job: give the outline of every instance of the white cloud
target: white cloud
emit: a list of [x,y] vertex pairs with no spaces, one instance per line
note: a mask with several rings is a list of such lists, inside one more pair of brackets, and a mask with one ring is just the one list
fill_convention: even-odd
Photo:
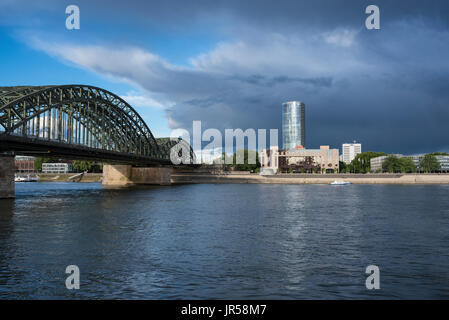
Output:
[[194,150],[197,158],[200,162],[200,163],[207,164],[212,164],[217,160],[221,159],[223,150],[220,146],[219,148],[207,149],[198,150]]
[[175,129],[183,127],[181,126],[183,125],[172,118],[174,117],[168,116],[167,115],[168,124],[170,128]]
[[327,43],[343,47],[349,47],[353,45],[355,41],[355,39],[358,33],[356,30],[343,29],[339,28],[334,30],[330,32],[327,32],[323,34],[324,39]]
[[30,42],[32,47],[45,52],[50,55],[64,60],[98,73],[105,75],[111,75],[117,78],[131,81],[135,83],[142,83],[146,78],[153,77],[157,79],[161,70],[177,69],[166,62],[156,55],[136,47],[116,48],[93,45],[78,45],[67,43],[50,43],[34,36]]
[[165,109],[171,106],[172,105],[168,103],[166,104],[163,102],[153,98],[146,95],[142,95],[136,92],[129,92],[125,95],[122,95],[121,98],[128,102],[131,106],[136,107],[152,108],[161,109]]

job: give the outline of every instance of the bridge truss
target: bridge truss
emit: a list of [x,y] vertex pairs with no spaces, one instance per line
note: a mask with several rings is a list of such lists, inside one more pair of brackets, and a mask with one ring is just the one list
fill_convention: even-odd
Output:
[[54,156],[72,156],[72,158],[86,158],[110,160],[126,162],[155,163],[169,163],[170,153],[167,147],[171,144],[165,139],[155,139],[149,128],[138,113],[125,101],[118,96],[108,91],[97,87],[84,85],[62,85],[58,86],[42,86],[0,87],[0,140],[3,151],[13,150],[35,154],[46,151]]

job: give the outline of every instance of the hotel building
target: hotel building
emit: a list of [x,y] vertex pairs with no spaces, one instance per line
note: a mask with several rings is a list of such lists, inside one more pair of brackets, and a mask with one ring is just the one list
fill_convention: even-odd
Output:
[[330,149],[329,146],[320,146],[320,149],[308,149],[300,148],[288,150],[279,150],[275,147],[271,147],[270,150],[263,149],[260,156],[261,162],[261,174],[274,174],[279,171],[285,173],[339,173],[339,149]]

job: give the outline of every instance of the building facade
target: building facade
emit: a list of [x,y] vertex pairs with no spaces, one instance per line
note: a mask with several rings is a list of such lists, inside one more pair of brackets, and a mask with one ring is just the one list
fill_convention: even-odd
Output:
[[300,148],[288,150],[277,150],[277,148],[272,148],[269,150],[263,150],[260,156],[261,160],[261,172],[277,172],[279,171],[285,173],[339,173],[339,149],[330,149],[329,146],[320,146],[320,149],[308,149]]
[[306,144],[305,137],[305,103],[298,101],[290,101],[282,104],[282,124],[283,146],[283,150],[289,150],[294,149],[298,146],[301,146],[305,148]]
[[279,166],[278,162],[279,156],[279,151],[277,146],[271,146],[270,149],[263,149],[261,153],[260,154],[260,160],[261,166],[260,173],[263,175],[272,175],[277,173]]
[[[404,155],[400,154],[391,154],[389,155],[381,156],[373,158],[370,159],[370,171],[373,172],[383,172],[383,164],[386,158],[387,158],[390,156],[394,156],[398,158],[406,157]],[[418,167],[419,163],[417,165],[414,159],[414,161],[416,166]]]
[[[436,158],[439,163],[440,167],[439,173],[440,172],[449,172],[449,156],[445,155],[435,155],[434,157]],[[425,154],[417,154],[419,155],[404,156],[402,157],[406,157],[411,158],[415,165],[418,171],[422,171],[421,165],[420,165],[425,156]]]
[[381,172],[384,170],[382,169],[383,163],[387,157],[388,156],[378,156],[380,157],[371,158],[370,161],[370,171],[373,172]]
[[[425,154],[412,155],[392,154],[391,155],[378,157],[370,159],[370,166],[371,172],[383,172],[383,163],[387,157],[392,155],[398,158],[410,158],[415,165],[418,172],[422,171],[421,162],[424,158]],[[436,155],[435,157],[438,161],[440,165],[440,168],[439,172],[449,172],[449,156],[445,155]]]
[[358,154],[362,153],[362,147],[360,143],[354,143],[346,143],[342,145],[342,161],[346,163],[346,164],[350,164],[352,161],[356,156]]
[[34,166],[35,157],[23,156],[16,156],[15,159],[15,164],[16,172],[19,173],[32,173],[35,171]]
[[68,173],[73,172],[73,167],[71,163],[43,163],[42,166],[42,172],[45,173]]
[[440,167],[440,172],[444,172],[448,173],[449,171],[449,156],[445,155],[437,155],[435,156],[438,161],[439,161]]

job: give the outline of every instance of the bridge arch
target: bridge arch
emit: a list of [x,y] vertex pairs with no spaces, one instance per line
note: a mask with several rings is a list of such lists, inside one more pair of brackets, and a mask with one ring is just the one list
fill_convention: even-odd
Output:
[[85,85],[59,85],[50,86],[0,87],[0,133],[36,139],[83,146],[102,150],[133,154],[137,156],[150,157],[154,159],[169,159],[169,154],[161,148],[148,127],[139,114],[128,103],[118,96],[106,90],[97,87]]

